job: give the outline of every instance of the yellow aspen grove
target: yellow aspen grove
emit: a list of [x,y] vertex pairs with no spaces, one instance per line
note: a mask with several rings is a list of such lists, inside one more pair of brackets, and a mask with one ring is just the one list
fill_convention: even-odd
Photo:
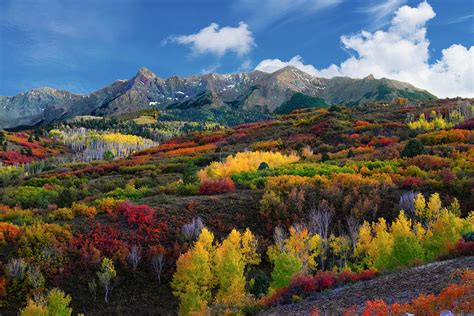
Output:
[[249,231],[248,227],[242,235],[242,240],[241,238],[242,246],[242,254],[246,265],[257,265],[259,264],[261,260],[260,255],[257,251],[257,246],[258,242],[257,240],[250,230]]
[[357,242],[354,252],[354,256],[360,256],[365,254],[369,254],[369,250],[371,247],[373,238],[372,233],[372,229],[370,223],[366,221],[365,220],[361,226],[360,225]]
[[442,208],[442,203],[440,198],[439,193],[435,193],[430,196],[427,205],[429,220],[431,220],[435,219],[440,215]]
[[243,303],[245,296],[245,286],[246,282],[244,274],[245,264],[241,246],[241,234],[234,229],[216,250],[216,253],[214,258],[215,272],[219,288],[216,294],[216,303],[227,305],[239,305]]
[[245,171],[257,170],[261,163],[266,163],[271,168],[277,167],[294,162],[298,161],[299,157],[296,155],[285,155],[279,152],[272,152],[257,151],[253,152],[240,152],[233,156],[231,155],[227,157],[225,162],[213,162],[207,167],[199,171],[198,174],[201,180],[225,178],[240,172]]
[[419,217],[422,218],[427,218],[428,215],[426,209],[426,201],[422,193],[418,193],[414,201],[415,214]]
[[393,238],[388,229],[386,221],[384,218],[379,218],[378,222],[373,225],[373,232],[375,237],[373,239],[372,244],[369,250],[369,255],[372,259],[375,267],[379,269],[388,266],[388,260],[392,250],[393,244]]
[[214,284],[214,277],[211,269],[211,265],[213,260],[214,250],[213,242],[214,238],[213,234],[204,227],[196,243],[193,248],[179,257],[177,263],[177,268],[172,281],[171,285],[173,289],[173,294],[180,300],[179,309],[181,315],[189,315],[195,313],[204,313],[211,298],[211,290]]

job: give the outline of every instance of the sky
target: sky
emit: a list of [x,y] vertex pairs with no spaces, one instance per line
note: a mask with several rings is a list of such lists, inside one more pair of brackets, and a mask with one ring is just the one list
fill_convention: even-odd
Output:
[[287,65],[292,65],[312,75],[324,77],[345,76],[360,78],[373,74],[376,78],[385,77],[409,82],[440,97],[474,97],[474,1],[466,0],[234,0],[0,0],[0,95],[14,95],[23,91],[46,86],[84,94],[94,91],[118,79],[129,79],[142,67],[146,67],[162,78],[200,74],[212,72],[223,73],[257,70],[273,72]]

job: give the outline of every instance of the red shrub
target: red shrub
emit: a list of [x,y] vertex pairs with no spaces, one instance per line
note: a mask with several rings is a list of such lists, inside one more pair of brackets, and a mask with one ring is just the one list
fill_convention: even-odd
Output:
[[318,271],[314,277],[314,281],[317,285],[318,289],[321,290],[329,288],[337,284],[337,279],[334,273],[333,273],[329,271]]
[[87,264],[99,262],[103,255],[117,260],[124,261],[127,255],[128,248],[124,241],[120,239],[120,231],[116,228],[109,226],[105,226],[98,224],[90,230],[87,234],[78,234],[74,239],[73,244],[78,249],[84,263]]
[[455,255],[460,256],[474,256],[474,241],[465,241],[461,239],[461,240],[458,241],[454,249],[454,251]]
[[224,135],[210,135],[199,139],[198,143],[201,145],[207,144],[210,143],[225,142],[226,140],[226,136]]
[[474,130],[474,118],[472,118],[470,119],[465,121],[453,127],[453,129],[471,130]]
[[267,297],[263,302],[268,306],[280,304],[290,303],[293,295],[297,295],[308,294],[312,292],[320,291],[348,282],[353,282],[361,280],[368,280],[373,278],[377,275],[375,270],[365,270],[358,273],[352,272],[343,272],[338,274],[330,271],[319,271],[314,276],[308,275],[298,275],[293,278],[288,286],[278,289],[271,297]]
[[455,173],[448,169],[444,169],[440,171],[440,173],[443,179],[443,181],[445,184],[449,184],[451,182],[456,179],[456,177]]
[[308,293],[316,291],[317,287],[317,283],[313,277],[309,275],[298,275],[293,278],[290,283],[288,287],[290,289],[293,291],[295,290],[302,291],[306,293]]
[[354,282],[358,280],[359,279],[359,275],[357,273],[350,271],[342,271],[338,276],[338,283],[350,282]]
[[377,276],[377,271],[372,269],[368,269],[368,270],[361,271],[358,275],[357,281],[369,280],[372,279]]
[[148,225],[152,223],[154,212],[152,208],[147,205],[134,205],[127,202],[122,202],[117,207],[117,211],[125,216],[127,220],[129,226],[133,226]]
[[24,164],[29,163],[34,160],[33,159],[32,157],[25,155],[23,155],[17,152],[7,151],[9,152],[0,152],[0,159],[3,160],[3,163],[9,165]]
[[200,186],[199,189],[199,193],[205,195],[217,194],[221,193],[234,192],[235,190],[235,186],[233,182],[230,178],[223,178],[225,179],[215,180],[206,180],[202,181]]
[[382,316],[389,315],[389,308],[387,304],[386,304],[384,300],[378,299],[380,300],[376,300],[368,301],[366,302],[365,307],[362,313],[363,316]]
[[329,128],[329,124],[327,121],[323,121],[315,125],[310,129],[311,133],[312,133],[318,136],[325,132]]
[[418,177],[409,176],[404,179],[402,186],[405,188],[411,188],[415,189],[416,188],[420,188],[423,184],[423,183],[422,179]]

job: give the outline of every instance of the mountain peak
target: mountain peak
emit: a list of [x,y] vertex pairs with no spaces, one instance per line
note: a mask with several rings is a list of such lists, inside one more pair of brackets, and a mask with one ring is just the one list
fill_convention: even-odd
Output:
[[369,74],[368,76],[363,79],[367,80],[375,80],[375,78],[373,74]]
[[151,79],[157,77],[154,73],[147,68],[145,67],[141,67],[138,72],[136,76],[137,77],[143,77]]

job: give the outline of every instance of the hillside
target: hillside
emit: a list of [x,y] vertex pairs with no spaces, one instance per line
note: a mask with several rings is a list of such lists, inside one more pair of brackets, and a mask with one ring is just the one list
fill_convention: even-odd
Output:
[[[79,95],[50,88],[37,89],[11,97],[0,97],[0,128],[11,128],[56,122],[79,115],[113,116],[114,117],[147,109],[167,109],[196,110],[217,109],[236,113],[253,111],[264,113],[281,112],[281,107],[290,102],[295,95],[319,99],[319,105],[335,105],[339,104],[352,106],[373,101],[382,101],[391,102],[397,98],[402,97],[412,101],[418,101],[434,99],[433,95],[410,84],[387,79],[376,79],[372,76],[362,79],[354,79],[338,77],[330,79],[314,77],[293,67],[286,67],[273,73],[257,71],[229,74],[208,74],[203,76],[160,78],[146,68],[141,68],[134,77],[128,80],[120,80],[87,95]],[[303,102],[300,106],[306,106]]]
[[[470,269],[474,246],[472,218],[474,166],[473,99],[447,99],[404,104],[377,102],[350,107],[340,106],[320,107],[317,99],[301,98],[314,103],[314,108],[298,110],[261,121],[184,133],[158,143],[139,130],[114,129],[119,122],[83,117],[79,125],[68,123],[22,131],[0,133],[0,267],[0,307],[4,315],[17,315],[19,310],[40,302],[36,297],[48,295],[54,287],[69,296],[74,312],[88,315],[133,314],[167,315],[201,313],[245,312],[249,315],[308,297],[308,304],[317,299],[322,288],[359,289],[366,291],[355,304],[379,294],[390,302],[391,293],[372,292],[371,281],[396,279],[400,286],[406,285],[393,272],[450,258],[471,257],[455,261],[453,265]],[[446,282],[413,269],[405,277],[439,289]],[[445,276],[445,264],[428,266]],[[333,290],[331,298],[339,301],[338,290]],[[399,291],[398,298],[415,293]],[[320,226],[325,217],[328,227]]]
[[408,302],[422,294],[438,294],[450,284],[459,283],[459,275],[466,269],[474,270],[474,257],[466,257],[464,258],[436,262],[421,266],[387,274],[374,279],[332,289],[309,296],[299,303],[280,306],[267,310],[259,315],[275,316],[280,315],[310,315],[316,305],[321,312],[331,314],[340,313],[346,308],[355,306],[359,312],[367,300],[382,299],[389,304],[396,303],[403,303]]

